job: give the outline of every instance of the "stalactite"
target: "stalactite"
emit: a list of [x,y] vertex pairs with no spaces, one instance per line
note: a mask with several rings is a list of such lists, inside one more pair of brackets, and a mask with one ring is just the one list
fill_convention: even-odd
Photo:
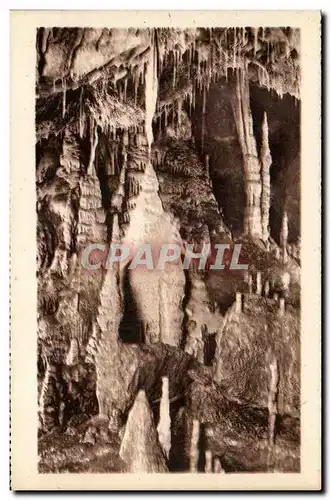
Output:
[[200,77],[200,54],[198,49],[197,54],[197,81],[199,81]]
[[206,104],[206,89],[204,84],[202,92],[203,96],[202,111],[202,116],[201,135],[201,151],[203,154],[204,150],[204,146],[205,128],[205,122]]
[[174,58],[173,71],[173,76],[172,83],[174,89],[176,85],[176,76],[177,66],[176,55],[176,51],[174,51],[173,54]]
[[62,118],[64,118],[66,113],[66,83],[65,78],[62,78],[62,91],[63,89],[62,96]]
[[242,38],[242,28],[239,28],[238,33],[238,56],[239,64],[241,61],[241,54]]
[[80,94],[79,113],[79,134],[81,139],[83,138],[84,132],[84,119],[83,100],[83,94],[84,88],[82,85]]
[[127,96],[127,78],[125,78],[124,81],[124,87],[123,92],[124,102],[126,102]]
[[236,27],[234,28],[234,32],[233,49],[233,66],[235,69],[236,65],[236,40],[237,34]]
[[92,175],[95,158],[95,155],[98,142],[98,135],[97,126],[93,120],[94,119],[91,119],[90,128],[90,154],[88,167],[87,172],[90,175]]
[[133,76],[134,80],[134,101],[135,107],[137,104],[137,100],[139,84],[139,76],[137,77],[136,71]]
[[113,175],[115,174],[115,155],[114,146],[112,146],[111,154],[110,165],[111,167],[110,174]]
[[261,204],[261,212],[262,234],[262,240],[267,241],[269,237],[269,222],[270,200],[270,169],[272,162],[270,150],[269,145],[269,136],[267,116],[265,111],[262,126],[262,134],[261,157],[261,173],[262,181]]

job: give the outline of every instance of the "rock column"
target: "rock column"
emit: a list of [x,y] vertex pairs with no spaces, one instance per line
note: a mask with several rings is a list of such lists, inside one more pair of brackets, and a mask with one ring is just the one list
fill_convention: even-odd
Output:
[[232,104],[239,142],[242,151],[244,167],[245,189],[246,198],[244,220],[244,232],[249,235],[261,238],[262,234],[261,207],[261,193],[262,189],[260,172],[261,168],[257,153],[256,142],[253,131],[253,123],[250,105],[250,101],[249,82],[247,73],[243,69],[238,69],[237,74],[236,83],[232,98]]
[[261,158],[261,167],[262,189],[261,202],[262,236],[263,241],[267,241],[269,237],[269,222],[270,200],[270,167],[272,162],[269,145],[269,133],[268,126],[267,115],[265,112],[262,125],[262,135]]

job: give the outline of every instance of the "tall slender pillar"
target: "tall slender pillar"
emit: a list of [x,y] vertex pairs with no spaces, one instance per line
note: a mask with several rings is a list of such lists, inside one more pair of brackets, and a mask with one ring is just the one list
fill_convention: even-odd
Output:
[[262,126],[262,134],[261,157],[261,175],[262,183],[261,206],[262,239],[265,241],[268,241],[269,235],[269,222],[270,200],[270,168],[272,161],[269,145],[269,134],[267,116],[265,111]]
[[242,69],[238,69],[236,75],[236,84],[232,98],[232,104],[239,142],[242,151],[244,168],[245,192],[246,196],[244,220],[244,232],[249,235],[262,238],[261,208],[261,193],[262,189],[260,172],[261,167],[257,152],[256,142],[253,131],[253,121],[250,106],[250,102],[249,81],[247,73]]

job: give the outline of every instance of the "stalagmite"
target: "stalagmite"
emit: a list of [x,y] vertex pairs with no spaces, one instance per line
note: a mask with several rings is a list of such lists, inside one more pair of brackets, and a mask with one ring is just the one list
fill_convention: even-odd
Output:
[[159,444],[157,434],[153,420],[153,415],[144,390],[140,390],[136,398],[128,417],[123,438],[120,449],[120,456],[126,465],[128,472],[142,472],[146,473],[157,472],[167,472],[167,468],[165,460]]
[[279,301],[278,300],[279,297],[277,293],[274,293],[273,298],[275,301]]
[[281,297],[279,300],[279,312],[280,316],[283,316],[285,312],[285,301],[284,297]]
[[261,295],[262,293],[262,282],[261,273],[262,272],[258,271],[256,277],[256,293],[257,295]]
[[262,134],[261,157],[261,174],[262,182],[261,205],[261,215],[262,233],[262,237],[263,241],[268,241],[269,235],[269,222],[270,200],[270,169],[272,161],[270,152],[269,143],[269,136],[267,116],[265,111],[262,126]]
[[58,406],[55,404],[57,395],[56,382],[56,371],[54,366],[47,362],[44,378],[42,383],[42,387],[39,400],[39,413],[42,425],[45,429],[49,429],[53,427],[58,424]]
[[62,80],[63,93],[62,94],[62,118],[64,118],[66,113],[66,83],[64,77]]
[[279,373],[277,359],[274,357],[269,366],[270,372],[270,379],[268,395],[268,410],[269,414],[268,425],[268,438],[269,446],[273,448],[275,441],[275,427],[277,412],[278,411],[277,404],[278,383],[279,379]]
[[213,472],[212,467],[212,451],[210,450],[206,450],[205,453],[205,473],[211,473]]
[[222,467],[220,459],[217,456],[214,461],[214,473],[223,473],[225,472],[223,468]]
[[264,292],[266,297],[268,297],[269,296],[270,286],[268,279],[265,283],[264,288]]
[[236,309],[235,309],[237,314],[240,314],[242,311],[242,294],[240,292],[236,292]]
[[282,286],[283,293],[287,296],[289,295],[290,289],[291,280],[291,276],[289,272],[286,271],[281,273],[280,279]]
[[293,257],[293,245],[289,244],[287,246],[287,252],[290,257]]
[[210,181],[210,167],[209,156],[207,153],[205,156],[206,175],[206,177],[208,184]]
[[199,449],[198,444],[199,442],[200,424],[198,420],[194,419],[193,421],[191,438],[190,447],[190,472],[198,472]]
[[152,35],[152,40],[151,44],[150,57],[146,67],[145,76],[145,129],[149,150],[153,141],[153,133],[152,124],[156,106],[157,97],[158,89],[157,66],[157,56],[154,38],[154,35]]
[[250,274],[248,278],[248,285],[249,293],[251,294],[253,290],[253,278],[251,274]]
[[171,446],[171,421],[170,414],[169,391],[169,381],[168,377],[162,377],[162,395],[160,403],[160,415],[159,422],[157,428],[160,443],[164,453],[168,459]]
[[70,347],[66,358],[66,365],[71,366],[78,364],[79,360],[79,344],[77,338],[75,338],[75,337],[71,339]]
[[280,242],[283,253],[283,259],[285,263],[287,260],[287,251],[288,231],[288,218],[287,213],[288,212],[284,211],[282,220],[282,224],[280,236]]
[[253,123],[250,105],[250,98],[248,73],[239,67],[236,72],[236,84],[232,99],[232,105],[240,147],[242,152],[244,167],[245,190],[246,194],[244,221],[244,232],[250,236],[262,238],[261,210],[261,193],[262,189],[260,172],[261,166],[257,154],[256,142],[253,131]]

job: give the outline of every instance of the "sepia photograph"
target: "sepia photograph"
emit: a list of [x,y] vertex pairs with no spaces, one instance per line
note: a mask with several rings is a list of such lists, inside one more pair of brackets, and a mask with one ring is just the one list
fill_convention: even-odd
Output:
[[228,476],[239,474],[302,474],[302,366],[303,292],[302,263],[302,190],[303,182],[302,125],[303,35],[299,24],[251,23],[222,23],[219,15],[219,25],[193,23],[167,26],[78,25],[38,24],[34,31],[33,105],[35,221],[28,230],[34,239],[35,277],[35,383],[37,475],[122,474],[123,490],[125,473],[220,474],[219,485]]

